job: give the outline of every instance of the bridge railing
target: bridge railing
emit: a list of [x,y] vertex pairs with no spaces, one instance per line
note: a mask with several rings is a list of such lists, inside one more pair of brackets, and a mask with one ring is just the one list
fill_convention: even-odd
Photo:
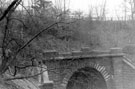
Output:
[[128,58],[124,56],[124,57],[123,61],[132,68],[135,69],[135,66],[132,61]]

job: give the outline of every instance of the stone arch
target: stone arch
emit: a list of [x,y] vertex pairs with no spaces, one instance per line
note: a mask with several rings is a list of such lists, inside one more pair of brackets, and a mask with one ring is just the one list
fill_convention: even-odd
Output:
[[70,78],[67,84],[66,89],[107,89],[107,85],[105,80],[101,73],[94,68],[89,67],[85,67],[85,68],[78,69],[78,71],[74,72],[72,76]]
[[66,89],[68,82],[71,77],[74,73],[80,69],[85,68],[87,67],[92,68],[96,70],[100,73],[101,73],[101,74],[105,80],[106,83],[110,78],[111,80],[111,76],[107,71],[105,67],[106,66],[101,66],[100,64],[91,62],[92,63],[87,64],[83,63],[75,68],[74,67],[71,71],[70,69],[65,71],[65,73],[67,73],[65,77],[64,77],[62,82],[61,85],[62,89]]

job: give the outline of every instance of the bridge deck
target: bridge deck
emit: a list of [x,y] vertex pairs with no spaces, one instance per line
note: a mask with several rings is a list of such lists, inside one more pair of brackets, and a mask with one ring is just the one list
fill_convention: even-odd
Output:
[[56,60],[54,61],[59,60],[65,60],[80,59],[84,59],[102,57],[115,57],[124,56],[124,53],[122,53],[121,49],[117,48],[114,49],[114,48],[110,50],[103,51],[97,50],[92,50],[92,51],[88,48],[82,48],[81,50],[69,52],[61,53],[60,53],[55,50],[47,51],[46,50],[43,54],[45,58],[44,61],[52,61]]

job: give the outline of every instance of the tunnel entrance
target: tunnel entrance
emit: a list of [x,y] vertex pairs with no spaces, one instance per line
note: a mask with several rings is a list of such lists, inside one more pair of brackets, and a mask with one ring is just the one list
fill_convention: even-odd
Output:
[[70,78],[67,85],[66,89],[107,89],[107,87],[106,82],[104,78],[100,72],[93,68],[85,67],[87,68],[82,68],[75,72],[73,74]]

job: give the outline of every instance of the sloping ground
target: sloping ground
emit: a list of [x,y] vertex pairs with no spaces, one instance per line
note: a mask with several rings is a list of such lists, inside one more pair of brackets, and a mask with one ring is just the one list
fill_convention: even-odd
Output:
[[19,80],[14,80],[2,83],[0,83],[0,89],[39,89],[38,84],[35,82],[33,81],[32,83],[30,80],[24,79],[17,79]]
[[18,87],[20,87],[20,89],[39,89],[37,84],[35,84],[29,81],[29,80],[24,79],[22,80],[13,80],[13,83]]

